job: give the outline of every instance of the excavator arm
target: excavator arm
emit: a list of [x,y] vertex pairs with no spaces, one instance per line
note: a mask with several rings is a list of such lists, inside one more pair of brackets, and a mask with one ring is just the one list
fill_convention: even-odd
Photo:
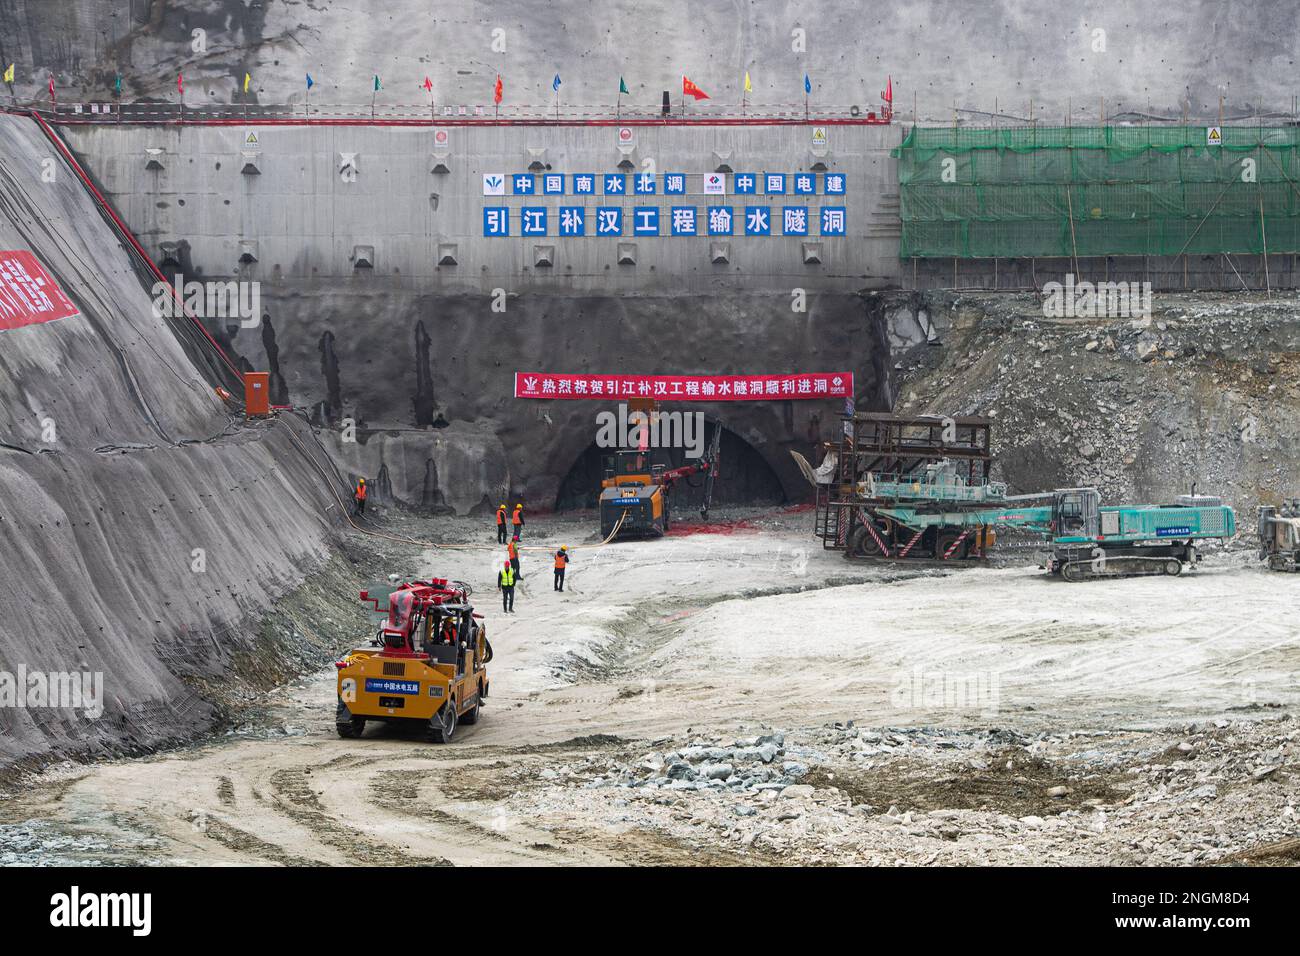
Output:
[[707,520],[715,480],[717,475],[722,427],[720,424],[715,426],[712,439],[705,453],[697,463],[683,466],[665,471],[659,476],[659,481],[666,490],[670,490],[681,479],[700,474],[705,475],[703,500],[700,508],[701,517]]

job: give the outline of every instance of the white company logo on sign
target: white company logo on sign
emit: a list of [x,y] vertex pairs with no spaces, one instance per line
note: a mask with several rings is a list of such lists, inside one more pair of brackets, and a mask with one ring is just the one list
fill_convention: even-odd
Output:
[[703,192],[707,195],[725,195],[725,175],[720,173],[710,173],[705,175]]
[[439,128],[434,131],[433,136],[433,141],[436,147],[444,147],[448,145],[449,139],[449,131],[444,128]]
[[634,142],[635,138],[634,130],[630,127],[620,127],[617,134],[619,145],[630,145]]
[[504,196],[506,180],[504,173],[485,173],[483,176],[483,196]]

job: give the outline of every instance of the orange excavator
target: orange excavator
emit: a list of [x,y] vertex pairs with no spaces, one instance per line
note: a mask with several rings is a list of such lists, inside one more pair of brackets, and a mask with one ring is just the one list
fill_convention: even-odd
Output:
[[[670,528],[670,493],[677,482],[695,475],[704,475],[704,495],[700,510],[701,517],[707,520],[714,484],[717,477],[722,426],[718,423],[714,428],[711,442],[702,457],[695,463],[668,469],[663,462],[655,462],[655,450],[649,447],[648,428],[641,429],[637,448],[618,450],[604,457],[604,474],[599,502],[602,539],[609,540],[616,537],[661,536]],[[642,409],[648,416],[656,414],[651,403]]]

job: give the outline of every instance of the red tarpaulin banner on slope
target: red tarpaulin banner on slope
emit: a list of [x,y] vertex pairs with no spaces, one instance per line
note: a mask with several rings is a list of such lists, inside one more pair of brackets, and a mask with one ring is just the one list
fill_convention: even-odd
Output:
[[58,286],[31,252],[24,250],[0,251],[0,330],[11,330],[30,325],[68,317],[77,314],[78,310]]
[[712,401],[797,400],[853,397],[853,374],[847,372],[774,375],[650,376],[563,374],[516,372],[515,377],[515,398],[574,400],[649,398],[679,401]]

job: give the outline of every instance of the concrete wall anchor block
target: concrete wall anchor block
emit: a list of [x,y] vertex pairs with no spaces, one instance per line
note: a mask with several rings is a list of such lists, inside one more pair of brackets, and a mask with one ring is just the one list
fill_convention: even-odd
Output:
[[246,265],[258,262],[258,244],[257,240],[240,240],[239,245],[239,263]]
[[549,268],[554,266],[555,256],[555,245],[536,245],[533,247],[534,259],[534,266],[540,268]]
[[730,243],[726,241],[711,241],[709,248],[710,261],[714,264],[728,264],[730,261]]
[[819,264],[822,262],[823,250],[823,244],[819,242],[801,242],[802,255],[804,264]]
[[354,182],[359,174],[359,154],[355,152],[339,152],[338,157],[338,169],[341,179],[345,182]]
[[367,268],[373,269],[375,260],[374,246],[370,245],[356,245],[353,249],[352,260],[354,269]]
[[714,172],[719,173],[734,173],[731,163],[732,155],[732,149],[715,149],[713,152],[713,160],[715,167]]
[[162,161],[164,153],[163,149],[158,147],[149,147],[145,150],[147,159],[146,164],[146,169],[152,171],[159,171],[165,168]]
[[257,153],[242,150],[241,155],[243,164],[241,170],[241,174],[246,175],[261,175]]
[[617,249],[617,261],[619,265],[636,265],[636,242],[619,242]]
[[164,241],[159,243],[160,254],[159,261],[159,269],[181,269],[180,255],[181,243],[176,241]]
[[437,248],[438,256],[438,265],[443,266],[454,266],[458,264],[458,244],[454,243],[439,243]]

